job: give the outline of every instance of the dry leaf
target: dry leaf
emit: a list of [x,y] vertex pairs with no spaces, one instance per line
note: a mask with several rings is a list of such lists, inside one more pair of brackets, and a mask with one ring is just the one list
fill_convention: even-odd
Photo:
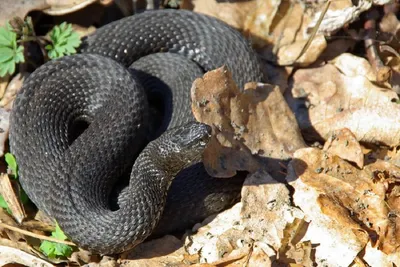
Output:
[[[305,220],[309,222],[307,230],[301,241],[308,241],[316,245],[315,250],[315,262],[318,264],[324,264],[330,266],[349,266],[368,241],[368,235],[356,222],[349,219],[350,212],[343,209],[340,205],[341,201],[356,206],[359,203],[360,213],[362,208],[363,198],[357,203],[354,199],[363,194],[363,188],[369,189],[368,184],[363,184],[363,179],[356,180],[358,173],[347,174],[352,176],[355,181],[353,186],[340,179],[342,176],[346,177],[347,168],[351,168],[354,172],[356,168],[334,156],[326,156],[327,154],[315,148],[305,148],[297,151],[294,158],[289,165],[288,180],[295,190],[293,198],[294,204],[303,210],[305,214]],[[339,177],[330,176],[334,174],[325,174],[325,171],[331,171],[330,168]],[[332,204],[336,199],[338,203],[329,206],[326,204]],[[324,214],[323,208],[328,215]],[[332,206],[338,208],[333,210]],[[361,188],[356,188],[359,184]],[[341,165],[337,165],[340,161]],[[371,180],[369,184],[373,184]],[[346,168],[342,167],[344,164]]]
[[[339,3],[341,6],[334,8],[330,8],[326,13],[318,29],[318,33],[323,33],[329,35],[339,30],[345,25],[350,23],[358,19],[361,13],[371,8],[373,4],[378,5],[382,5],[390,3],[390,0],[361,0],[356,2],[357,5],[353,5],[351,1],[332,1],[332,3]],[[308,26],[307,32],[310,32],[315,26],[321,15],[321,11],[314,13],[312,22]]]
[[27,15],[29,11],[34,10],[42,10],[47,8],[50,6],[46,0],[2,0],[0,3],[0,26],[5,26],[7,22],[16,16],[23,18]]
[[361,146],[352,132],[349,129],[345,128],[333,132],[331,136],[325,144],[323,149],[331,154],[337,155],[343,159],[353,162],[361,169],[364,165],[364,155]]
[[[276,257],[276,251],[281,247],[286,225],[291,223],[297,218],[302,218],[303,214],[299,209],[291,206],[289,191],[284,184],[276,181],[266,171],[260,171],[247,178],[244,186],[242,190],[242,202],[237,204],[231,209],[223,212],[211,220],[205,220],[206,225],[198,229],[196,234],[190,237],[186,238],[185,247],[189,254],[199,254],[200,258],[200,262],[206,262],[214,264],[229,259],[234,255],[243,255],[243,253],[249,254],[248,263],[253,262],[259,264],[262,262],[268,263],[267,258]],[[245,258],[240,257],[240,262]]]
[[[301,55],[302,51],[310,37],[305,31],[306,27],[310,22],[311,18],[303,4],[299,2],[282,1],[265,1],[264,7],[261,3],[258,9],[253,13],[255,14],[246,21],[245,35],[246,33],[256,46],[262,48],[260,51],[265,58],[276,62],[281,65],[290,65],[295,63],[304,66],[309,65],[315,61],[327,46],[325,38],[321,35],[315,37],[311,42],[311,46]],[[267,8],[268,4],[275,8]]]
[[203,78],[196,79],[191,90],[193,113],[197,120],[212,126],[216,134],[208,146],[204,154],[204,160],[207,171],[213,176],[222,177],[228,177],[234,175],[236,170],[245,170],[254,171],[259,168],[259,160],[253,155],[259,155],[274,159],[289,159],[294,151],[305,146],[293,115],[287,105],[278,87],[266,84],[247,83],[245,91],[241,92],[232,79],[230,73],[225,66],[205,74]]
[[50,7],[43,10],[43,12],[49,15],[56,16],[58,16],[68,14],[82,9],[94,3],[99,3],[104,5],[108,5],[112,3],[113,0],[46,0]]
[[3,98],[4,94],[9,83],[10,77],[11,76],[7,75],[4,77],[0,77],[0,99]]
[[369,242],[365,248],[365,252],[362,258],[366,262],[371,266],[389,267],[398,266],[400,265],[400,257],[399,253],[395,253],[388,255],[377,249],[372,247],[370,243]]
[[196,12],[201,13],[218,18],[223,21],[235,28],[239,30],[244,29],[244,24],[248,16],[256,9],[258,1],[254,0],[247,1],[229,2],[225,2],[213,0],[193,0],[192,2],[194,6],[193,11]]
[[364,58],[358,57],[348,53],[344,53],[334,59],[330,62],[342,73],[348,77],[353,77],[362,76],[366,78],[370,81],[376,81],[376,76],[372,67],[368,61]]
[[[1,174],[0,177],[0,194],[4,199],[7,203],[9,208],[10,209],[13,216],[18,223],[21,223],[26,217],[25,211],[19,199],[14,190],[12,183],[9,178],[10,177],[6,174]],[[19,185],[14,185],[17,186]]]
[[25,266],[36,266],[50,267],[54,266],[50,263],[42,259],[15,248],[3,246],[0,246],[0,266],[6,266],[14,264],[19,264]]
[[121,265],[129,267],[138,266],[164,266],[165,262],[172,263],[181,263],[184,258],[184,252],[181,241],[175,237],[170,235],[167,235],[162,238],[148,241],[143,243],[139,245],[134,249],[123,254],[122,258],[124,259]]
[[[399,196],[400,188],[400,168],[379,160],[360,170],[338,157],[314,148],[299,149],[290,165],[288,178],[295,190],[294,201],[306,214],[306,219],[311,221],[303,240],[310,240],[313,244],[320,243],[316,250],[316,258],[320,260],[325,259],[330,264],[341,266],[348,266],[369,242],[376,248],[388,255],[387,259],[398,261],[398,257],[393,255],[399,251],[400,235],[397,224],[400,223],[397,214],[400,214]],[[343,255],[340,259],[331,255]]]
[[[347,64],[354,67],[340,69],[331,63],[318,68],[297,70],[293,76],[293,84],[291,90],[287,90],[286,98],[294,113],[306,139],[312,140],[319,139],[327,139],[332,131],[344,128],[348,128],[356,136],[357,140],[369,143],[380,143],[392,146],[398,145],[400,138],[400,106],[395,102],[398,98],[397,94],[391,90],[379,87],[365,77],[368,70],[360,70],[360,66],[352,62],[346,54],[340,56],[348,59]],[[344,62],[337,58],[334,62]],[[345,75],[342,71],[349,74]]]
[[301,55],[302,51],[306,44],[308,40],[299,41],[289,45],[280,47],[280,48],[277,54],[277,63],[282,66],[295,64],[299,66],[307,66],[313,63],[318,59],[322,52],[326,49],[327,45],[324,35],[316,35],[313,39],[310,45],[306,51]]
[[[310,15],[306,12],[303,3],[277,0],[260,0],[244,1],[222,2],[214,0],[200,1],[193,1],[195,12],[202,13],[216,17],[224,21],[239,30],[251,41],[252,45],[258,48],[262,48],[262,54],[266,58],[283,65],[292,64],[299,55],[309,37],[308,33],[304,35],[306,26],[310,23],[311,19]],[[307,51],[296,63],[305,66],[314,62],[326,47],[326,42],[323,36],[317,36]]]
[[[1,236],[2,236],[9,239],[14,242],[19,242],[17,241],[25,240],[25,237],[21,233],[4,228],[0,226],[0,228]],[[2,208],[0,211],[0,222],[2,223],[16,227],[18,227],[18,225],[15,221],[11,216],[12,215],[8,214],[6,210]]]
[[24,81],[29,75],[29,73],[25,72],[21,73],[19,73],[15,75],[11,81],[8,84],[2,97],[1,96],[0,105],[1,108],[5,108],[7,110],[11,110],[12,108],[12,104],[17,94],[20,90],[22,87]]

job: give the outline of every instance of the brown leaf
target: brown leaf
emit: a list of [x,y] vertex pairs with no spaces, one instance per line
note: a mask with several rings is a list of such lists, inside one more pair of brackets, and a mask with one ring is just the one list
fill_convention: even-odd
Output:
[[55,0],[46,0],[50,7],[44,10],[43,10],[46,14],[54,16],[58,16],[68,14],[82,9],[92,4],[97,2],[100,3],[108,4],[112,1],[108,0]]
[[370,216],[365,215],[365,206],[371,202],[369,211],[378,213],[384,209],[384,202],[363,194],[375,186],[371,179],[363,176],[357,168],[335,156],[314,148],[306,148],[296,151],[295,157],[289,165],[288,180],[295,190],[293,198],[294,204],[303,210],[306,215],[305,219],[309,222],[308,228],[301,241],[309,241],[313,244],[319,244],[315,248],[315,261],[318,265],[323,263],[333,266],[348,266],[365,246],[368,241],[368,233],[349,216],[363,217],[366,221],[366,217],[377,216],[372,220],[379,220],[383,217],[375,214]]
[[[253,46],[260,48],[264,57],[269,59],[275,62],[278,58],[278,63],[283,65],[292,64],[299,55],[309,37],[303,34],[305,29],[311,20],[311,16],[304,11],[304,7],[301,3],[277,0],[261,0],[241,1],[225,2],[213,0],[197,0],[193,2],[195,12],[202,13],[216,17],[224,21],[242,32],[251,42]],[[296,63],[300,64],[303,66],[308,65],[314,62],[326,47],[326,42],[324,36],[318,36],[313,41],[311,46],[301,58]]]
[[[11,241],[16,242],[20,241],[21,240],[25,240],[25,236],[20,233],[1,227],[0,226],[0,231],[2,236],[10,239]],[[18,225],[15,221],[11,216],[5,209],[1,208],[0,213],[0,222],[13,226],[18,227]]]
[[310,65],[316,61],[324,50],[326,49],[327,45],[324,35],[318,35],[313,38],[310,45],[305,52],[301,54],[303,49],[306,44],[308,40],[304,40],[295,42],[295,43],[280,47],[280,48],[277,54],[277,59],[278,59],[277,63],[282,66],[295,64],[299,66],[306,66]]
[[325,144],[323,149],[331,154],[337,155],[343,159],[353,162],[361,169],[364,165],[364,155],[362,151],[361,145],[359,143],[356,139],[355,135],[348,129],[344,128],[333,132],[331,136]]
[[194,6],[193,11],[216,17],[230,25],[236,29],[241,30],[244,28],[244,24],[248,16],[256,9],[258,1],[254,0],[247,1],[227,2],[218,1],[214,0],[192,0]]
[[19,199],[14,190],[14,187],[19,185],[17,185],[13,186],[7,174],[1,174],[0,177],[0,194],[4,199],[7,203],[9,208],[10,209],[13,216],[19,224],[20,223],[21,223],[26,216],[26,214],[22,204],[21,204]]
[[[340,261],[351,262],[358,253],[370,242],[375,249],[381,250],[397,262],[400,258],[396,257],[400,243],[400,232],[397,225],[400,221],[398,220],[400,187],[400,168],[379,160],[360,170],[338,157],[317,149],[311,148],[298,150],[295,154],[296,158],[290,164],[295,174],[289,177],[299,177],[292,184],[295,190],[294,201],[307,215],[311,222],[306,237],[314,243],[320,243],[318,250],[328,246],[332,256],[340,252],[343,256]],[[337,261],[325,255],[329,261]],[[312,237],[311,232],[320,233]],[[333,238],[333,242],[328,238]]]
[[[233,255],[243,255],[243,253],[249,255],[246,261],[260,264],[263,262],[268,263],[267,258],[276,257],[276,252],[282,245],[285,230],[287,225],[291,223],[297,218],[301,218],[305,215],[295,207],[291,206],[290,199],[290,193],[284,184],[276,181],[266,171],[259,171],[246,179],[245,184],[242,190],[242,201],[230,209],[204,222],[203,227],[197,228],[197,233],[189,238],[186,239],[185,246],[189,254],[200,254],[200,262],[208,262],[214,264],[223,262],[232,259]],[[243,262],[245,258],[240,257],[239,262]]]
[[342,64],[337,65],[328,64],[318,68],[297,70],[293,76],[293,84],[291,91],[287,90],[286,98],[294,113],[306,139],[310,140],[321,139],[326,140],[332,131],[344,128],[348,128],[356,136],[357,140],[369,143],[380,143],[392,146],[398,145],[400,138],[400,105],[394,102],[399,98],[395,92],[377,86],[368,79],[369,71],[351,61],[351,57],[346,56],[348,68],[344,68]]
[[289,109],[278,87],[266,84],[248,83],[245,90],[241,92],[232,79],[230,73],[225,66],[205,74],[203,78],[196,79],[191,90],[193,113],[197,120],[212,126],[216,134],[208,146],[204,154],[204,160],[207,171],[213,176],[226,177],[234,175],[236,170],[245,170],[254,171],[259,168],[259,163],[255,154],[274,159],[289,159],[295,150],[305,146],[293,115]]
[[148,241],[139,245],[134,249],[123,254],[121,264],[121,266],[132,267],[138,266],[142,267],[149,266],[165,266],[166,261],[170,264],[182,264],[184,257],[184,251],[182,246],[182,242],[174,236],[167,235],[159,239]]
[[2,0],[0,3],[0,26],[5,26],[7,22],[16,16],[23,18],[27,15],[29,11],[34,10],[42,10],[47,8],[50,6],[46,0]]
[[29,73],[25,72],[24,73],[20,73],[16,74],[13,78],[8,84],[0,101],[0,107],[4,108],[7,110],[11,110],[13,102],[17,94],[20,90],[22,87],[24,81],[29,75]]
[[0,246],[0,266],[10,266],[17,263],[24,266],[36,266],[51,267],[54,266],[50,263],[42,259],[15,248],[4,246]]

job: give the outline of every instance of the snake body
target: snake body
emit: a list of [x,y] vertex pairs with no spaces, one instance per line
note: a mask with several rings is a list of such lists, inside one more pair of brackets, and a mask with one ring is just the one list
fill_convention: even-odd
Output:
[[[15,101],[11,116],[10,145],[19,165],[20,182],[31,200],[42,210],[54,218],[71,240],[83,248],[102,254],[118,253],[131,248],[142,242],[151,235],[159,235],[178,230],[226,207],[238,196],[243,177],[228,179],[216,179],[207,175],[201,162],[201,154],[210,137],[210,128],[206,125],[195,122],[190,111],[190,86],[194,79],[208,71],[226,64],[239,86],[249,81],[260,81],[263,77],[256,55],[242,36],[235,30],[217,19],[187,11],[159,10],[128,17],[99,28],[94,34],[84,39],[79,54],[51,61],[38,68],[28,77]],[[118,188],[118,181],[128,174],[129,178],[126,187]]]

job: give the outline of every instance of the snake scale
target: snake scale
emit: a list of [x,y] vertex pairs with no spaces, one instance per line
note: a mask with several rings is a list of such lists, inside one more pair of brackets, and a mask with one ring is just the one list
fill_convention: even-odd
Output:
[[[11,116],[10,147],[18,162],[21,185],[32,201],[43,211],[54,218],[71,240],[81,247],[102,254],[114,254],[130,249],[150,237],[181,230],[213,213],[218,212],[232,204],[240,194],[243,177],[239,175],[231,179],[212,178],[207,174],[201,161],[201,154],[210,137],[210,127],[194,121],[190,108],[190,87],[195,78],[202,76],[204,72],[226,65],[240,87],[249,81],[262,81],[263,76],[256,54],[239,32],[217,19],[189,11],[177,10],[158,10],[146,12],[119,20],[99,28],[95,33],[83,39],[79,54],[73,55],[50,61],[36,69],[25,82],[15,101]],[[122,187],[123,177],[128,177]]]

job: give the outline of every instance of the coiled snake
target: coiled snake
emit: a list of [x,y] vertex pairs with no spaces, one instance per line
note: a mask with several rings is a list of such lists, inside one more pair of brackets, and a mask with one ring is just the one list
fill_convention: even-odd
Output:
[[[240,86],[249,81],[261,81],[263,77],[256,55],[242,36],[235,30],[217,19],[187,11],[160,10],[147,12],[122,19],[99,28],[94,34],[84,39],[78,54],[51,61],[36,69],[25,82],[15,102],[11,117],[10,146],[18,162],[21,183],[28,195],[38,207],[53,217],[72,241],[82,247],[98,253],[109,254],[121,252],[135,246],[152,234],[160,234],[178,230],[228,206],[238,195],[243,178],[217,179],[207,175],[200,160],[202,152],[209,138],[210,128],[206,125],[194,122],[190,109],[190,87],[194,79],[209,71],[225,64],[231,71],[235,80]],[[126,187],[115,187],[116,182],[127,174],[131,176]]]

